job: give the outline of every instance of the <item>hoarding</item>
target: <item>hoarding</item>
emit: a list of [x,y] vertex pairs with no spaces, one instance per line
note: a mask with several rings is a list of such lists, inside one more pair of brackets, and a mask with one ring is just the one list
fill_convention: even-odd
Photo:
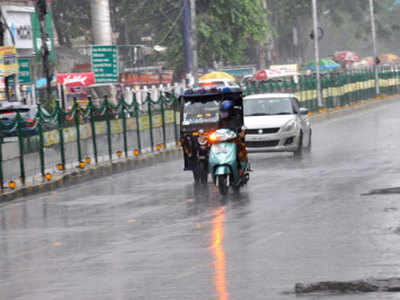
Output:
[[[37,14],[35,12],[31,14],[32,29],[33,39],[34,52],[39,56],[42,52],[42,41],[39,20]],[[55,59],[54,44],[54,38],[52,18],[51,12],[46,15],[46,25],[47,41],[47,45],[50,52],[50,57],[49,55],[50,60],[54,61]]]
[[[2,12],[5,19],[11,31],[12,37],[8,31],[5,37],[5,44],[9,45],[13,45],[15,41],[15,45],[17,49],[33,49],[33,36],[31,18],[31,14],[34,12],[34,8],[30,6],[18,6],[6,5],[1,7]],[[12,36],[14,40],[13,42]]]
[[173,72],[171,71],[169,72],[163,72],[158,74],[156,73],[144,73],[140,74],[128,73],[122,73],[121,76],[121,83],[127,85],[132,85],[136,84],[140,85],[157,84],[172,84],[173,80]]
[[90,72],[86,73],[65,73],[57,74],[56,76],[57,80],[57,84],[60,84],[69,87],[77,87],[79,86],[86,87],[95,83],[95,77],[94,73]]
[[16,47],[14,46],[3,46],[1,47],[0,48],[0,77],[6,77],[12,75],[17,74],[19,69],[17,59],[17,54]]

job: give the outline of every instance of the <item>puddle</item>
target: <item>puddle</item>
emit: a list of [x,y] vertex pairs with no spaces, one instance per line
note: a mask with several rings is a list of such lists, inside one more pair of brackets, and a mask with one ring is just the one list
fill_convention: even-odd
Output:
[[342,294],[351,293],[360,293],[383,292],[400,292],[400,278],[393,278],[381,279],[371,278],[366,280],[344,281],[327,281],[307,284],[301,283],[296,283],[295,288],[295,294],[324,293],[338,293]]
[[379,189],[371,190],[370,192],[363,194],[361,194],[361,196],[378,195],[396,194],[400,194],[400,187],[393,187],[391,188]]

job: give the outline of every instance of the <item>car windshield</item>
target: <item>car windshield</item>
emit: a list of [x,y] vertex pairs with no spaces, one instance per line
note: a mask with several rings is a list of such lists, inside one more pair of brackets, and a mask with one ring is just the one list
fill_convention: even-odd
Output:
[[182,125],[198,124],[209,123],[217,123],[219,120],[219,101],[210,101],[205,103],[199,102],[188,102],[184,104],[183,122]]
[[285,115],[294,114],[292,104],[290,98],[262,98],[258,99],[245,100],[244,104],[244,116],[254,116],[275,115]]

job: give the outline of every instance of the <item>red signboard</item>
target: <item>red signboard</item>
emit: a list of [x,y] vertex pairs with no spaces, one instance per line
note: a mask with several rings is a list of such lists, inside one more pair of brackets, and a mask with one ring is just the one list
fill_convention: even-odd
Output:
[[95,83],[95,77],[93,72],[88,72],[86,73],[65,73],[57,74],[57,84],[61,84],[68,87],[79,87],[77,86],[85,87],[91,85]]
[[127,85],[132,84],[147,85],[152,84],[165,84],[169,83],[171,84],[173,80],[173,72],[166,72],[158,74],[152,73],[137,74],[133,74],[125,73],[121,74],[121,78],[120,82],[123,84]]

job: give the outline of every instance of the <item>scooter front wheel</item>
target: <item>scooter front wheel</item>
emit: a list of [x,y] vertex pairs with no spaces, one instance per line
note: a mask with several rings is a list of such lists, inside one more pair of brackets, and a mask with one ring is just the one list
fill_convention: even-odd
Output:
[[218,175],[217,178],[218,189],[220,194],[222,195],[226,195],[228,193],[227,176],[228,175]]

